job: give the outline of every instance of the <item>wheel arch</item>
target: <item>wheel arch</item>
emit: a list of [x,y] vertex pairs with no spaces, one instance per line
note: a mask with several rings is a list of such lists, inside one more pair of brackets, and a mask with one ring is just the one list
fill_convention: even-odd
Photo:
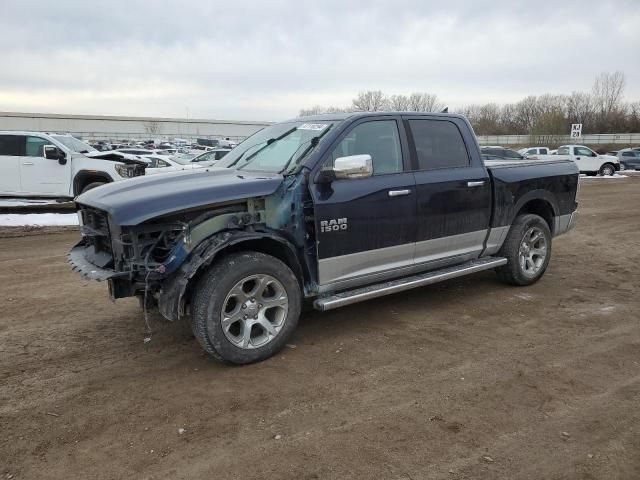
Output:
[[511,223],[513,223],[517,217],[523,214],[536,214],[544,219],[553,235],[555,228],[555,218],[558,211],[554,201],[549,196],[546,192],[531,192],[531,194],[524,197],[519,201],[515,209],[515,214]]
[[168,320],[177,320],[185,314],[187,306],[191,300],[194,287],[200,278],[212,263],[227,255],[242,251],[255,251],[269,255],[280,260],[290,268],[298,280],[302,293],[309,274],[304,269],[293,244],[281,236],[268,232],[256,232],[239,231],[235,232],[222,232],[205,239],[192,253],[176,272],[171,275],[163,284],[162,291],[158,302],[160,311]]
[[82,170],[77,172],[74,178],[73,183],[73,193],[75,197],[80,194],[85,186],[91,183],[96,182],[101,182],[110,183],[114,181],[107,173],[98,171],[88,170]]

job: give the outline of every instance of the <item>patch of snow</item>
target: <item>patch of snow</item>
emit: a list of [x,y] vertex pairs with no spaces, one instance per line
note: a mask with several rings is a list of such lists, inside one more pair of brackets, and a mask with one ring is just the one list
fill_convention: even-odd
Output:
[[60,202],[56,200],[44,199],[26,199],[14,198],[2,198],[0,201],[0,207],[3,208],[22,207],[26,207],[43,206],[52,205],[56,206],[65,205],[71,202]]
[[588,176],[584,174],[580,174],[580,179],[587,179],[591,180],[602,179],[615,179],[628,178],[628,175],[624,175],[618,174],[617,173],[611,176]]
[[58,213],[28,214],[0,214],[0,226],[71,226],[79,224],[77,213],[66,213],[62,214]]

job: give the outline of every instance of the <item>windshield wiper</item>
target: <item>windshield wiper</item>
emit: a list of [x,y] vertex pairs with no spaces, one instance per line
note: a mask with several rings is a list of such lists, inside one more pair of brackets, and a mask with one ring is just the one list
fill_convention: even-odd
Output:
[[331,129],[332,125],[329,125],[321,134],[313,137],[300,145],[287,161],[280,173],[286,172],[289,166],[289,165],[296,156],[297,152],[304,146],[308,144],[308,145],[298,157],[294,165],[295,167],[303,157],[311,150],[317,146],[321,137],[323,136]]
[[[262,146],[259,148],[246,158],[241,166],[237,166],[236,169],[239,169],[246,166],[251,160],[263,150],[275,142],[280,140],[297,130],[297,127],[294,127],[275,138],[271,138],[266,141],[261,143],[253,146]],[[244,155],[248,152],[251,147],[241,155],[233,164],[229,165],[229,167],[237,165]]]

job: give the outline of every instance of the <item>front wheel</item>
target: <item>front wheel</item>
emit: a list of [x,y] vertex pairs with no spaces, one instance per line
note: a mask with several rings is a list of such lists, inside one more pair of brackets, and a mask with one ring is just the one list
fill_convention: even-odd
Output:
[[206,272],[197,283],[192,302],[192,326],[195,337],[206,352],[218,359],[237,364],[247,364],[268,358],[283,348],[295,330],[301,310],[302,296],[298,280],[289,267],[276,258],[257,252],[241,252],[224,257]]
[[603,165],[602,166],[599,171],[600,175],[603,176],[613,176],[615,173],[615,168],[612,164],[608,163]]
[[497,277],[505,283],[522,286],[533,284],[540,279],[546,270],[551,256],[551,233],[548,225],[544,219],[534,214],[524,214],[516,218],[498,255],[507,258],[508,263],[496,269]]

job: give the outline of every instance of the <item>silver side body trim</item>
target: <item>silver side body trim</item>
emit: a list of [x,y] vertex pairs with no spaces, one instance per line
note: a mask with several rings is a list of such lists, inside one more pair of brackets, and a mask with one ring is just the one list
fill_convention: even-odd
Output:
[[563,234],[574,228],[577,220],[577,212],[575,211],[570,214],[563,215],[554,217],[554,232],[553,236],[555,237]]
[[498,267],[507,264],[507,258],[490,257],[482,259],[474,260],[464,264],[415,276],[400,279],[381,284],[361,288],[356,290],[344,292],[334,295],[318,299],[313,303],[316,309],[325,311],[363,301],[435,283],[481,271]]
[[424,263],[429,262],[443,258],[468,254],[475,254],[479,255],[482,250],[484,241],[487,235],[487,229],[473,232],[417,242],[415,250],[414,263]]
[[382,270],[387,270],[396,269],[412,265],[415,245],[414,243],[410,243],[401,245],[366,251],[319,260],[319,283],[322,285],[330,283],[337,282],[350,278],[367,276]]
[[498,227],[491,228],[488,235],[485,249],[482,254],[482,256],[487,256],[492,255],[498,252],[502,246],[511,227],[510,224],[506,226]]
[[[318,261],[319,282],[321,286],[338,283],[357,278],[364,280],[360,284],[367,283],[369,277],[383,272],[397,270],[419,264],[429,263],[453,257],[465,257],[462,261],[466,260],[469,256],[473,258],[479,256],[488,230],[481,230],[463,234],[372,250],[322,259]],[[432,268],[438,268],[442,264],[437,264]]]

